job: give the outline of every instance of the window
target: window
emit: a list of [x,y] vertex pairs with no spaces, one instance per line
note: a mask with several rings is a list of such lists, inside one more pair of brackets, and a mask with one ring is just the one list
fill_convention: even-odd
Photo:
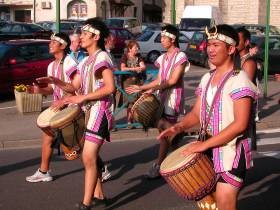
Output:
[[19,47],[18,47],[15,54],[15,57],[18,63],[23,62],[29,60],[29,61],[31,60],[35,60],[36,58],[36,47],[33,45],[24,45]]
[[155,43],[160,43],[161,41],[161,34],[160,32],[154,40]]
[[137,38],[137,41],[147,41],[151,38],[154,33],[153,31],[147,31],[145,32],[141,35],[141,36]]
[[6,33],[10,32],[12,25],[6,24],[5,26],[0,29],[0,30],[2,33]]
[[37,50],[37,52],[38,52],[36,57],[39,59],[46,59],[54,57],[49,53],[49,49],[48,44],[41,44],[40,42],[40,44],[36,46]]
[[21,33],[22,31],[22,26],[18,24],[17,24],[13,26],[11,30],[12,33]]
[[179,38],[179,43],[188,43],[189,40],[184,34],[180,33]]

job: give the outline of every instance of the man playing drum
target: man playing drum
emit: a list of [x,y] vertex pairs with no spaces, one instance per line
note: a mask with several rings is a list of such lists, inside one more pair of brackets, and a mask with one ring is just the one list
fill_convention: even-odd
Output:
[[231,27],[227,25],[219,25],[212,28],[206,33],[208,37],[207,51],[210,62],[214,64],[216,68],[203,76],[197,91],[197,99],[192,110],[179,122],[162,132],[158,137],[159,140],[172,136],[194,126],[199,123],[201,124],[200,140],[191,143],[183,152],[186,157],[192,153],[196,153],[210,151],[214,165],[214,169],[217,176],[216,193],[216,201],[219,210],[235,210],[237,207],[237,198],[245,177],[246,170],[252,166],[252,156],[250,144],[250,139],[246,135],[250,114],[252,101],[257,97],[257,91],[256,87],[250,80],[245,72],[237,69],[234,65],[235,54],[239,39],[236,31]]
[[99,152],[104,141],[110,141],[110,134],[109,132],[112,127],[113,119],[113,115],[112,111],[113,99],[112,95],[115,90],[113,71],[113,63],[109,56],[105,50],[105,40],[109,34],[109,30],[105,24],[98,18],[93,18],[87,20],[82,28],[81,41],[81,46],[86,49],[89,55],[78,66],[78,71],[72,82],[73,87],[80,90],[81,95],[73,96],[64,99],[63,102],[67,104],[71,103],[78,104],[84,104],[83,108],[86,114],[87,122],[86,127],[84,148],[82,154],[82,159],[85,169],[85,185],[83,201],[77,206],[81,210],[85,210],[90,209],[92,205],[102,204],[106,205],[106,199],[103,192],[101,181],[101,175],[103,164],[99,156]]
[[[64,105],[59,102],[66,92],[70,94],[76,92],[71,86],[67,84],[71,82],[71,76],[76,70],[76,63],[71,57],[66,55],[69,53],[70,40],[67,34],[63,33],[56,33],[51,36],[51,40],[49,44],[49,52],[54,56],[55,60],[49,64],[48,69],[48,77],[38,78],[36,82],[31,86],[28,87],[28,91],[31,93],[40,93],[44,95],[53,95],[53,102],[51,106],[54,110],[58,110]],[[40,168],[36,171],[34,175],[26,177],[26,181],[31,182],[52,181],[53,177],[50,175],[49,170],[51,156],[53,151],[52,144],[54,140],[54,135],[47,132],[43,132],[42,137],[42,154]],[[42,87],[37,83],[49,83],[46,87]]]
[[[161,37],[161,44],[167,51],[156,60],[155,65],[159,68],[159,72],[157,78],[152,82],[141,86],[135,85],[126,88],[126,92],[131,93],[143,91],[146,91],[146,93],[152,93],[157,91],[163,108],[163,112],[157,125],[157,128],[161,131],[169,127],[174,123],[176,123],[178,116],[183,113],[184,99],[184,83],[183,78],[185,70],[186,65],[188,62],[186,55],[182,52],[180,52],[178,39],[179,35],[179,30],[175,26],[171,25],[167,25],[162,28]],[[147,174],[148,178],[156,178],[160,176],[159,171],[160,165],[166,156],[168,151],[168,147],[171,145],[171,141],[165,139],[160,142],[160,146],[157,163],[155,162],[150,169]]]

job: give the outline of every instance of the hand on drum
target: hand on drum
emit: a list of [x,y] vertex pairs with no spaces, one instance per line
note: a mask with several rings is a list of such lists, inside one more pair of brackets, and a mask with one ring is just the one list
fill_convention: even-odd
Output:
[[65,103],[63,99],[62,100],[58,100],[53,102],[51,106],[51,109],[56,112],[57,111],[61,110],[65,105]]
[[85,96],[83,95],[79,95],[75,96],[71,96],[64,98],[64,103],[67,104],[80,104],[84,102],[85,100]]
[[190,143],[189,143],[187,147],[186,146],[185,150],[182,151],[182,155],[186,156],[186,157],[193,153],[200,153],[208,149],[205,146],[204,142],[200,141],[195,141]]
[[140,86],[136,85],[132,85],[128,87],[124,90],[129,94],[136,93],[141,91]]
[[157,136],[157,140],[169,139],[170,138],[174,136],[180,132],[180,131],[177,127],[173,126],[171,127],[167,129],[166,129]]

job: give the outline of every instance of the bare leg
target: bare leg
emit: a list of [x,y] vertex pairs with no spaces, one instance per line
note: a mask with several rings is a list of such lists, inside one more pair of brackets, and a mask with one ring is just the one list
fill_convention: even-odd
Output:
[[41,157],[41,161],[40,170],[43,172],[47,172],[49,169],[49,167],[51,156],[53,152],[53,150],[51,146],[53,141],[53,137],[44,132],[43,132],[42,136],[42,140]]
[[216,188],[216,199],[217,205],[219,210],[236,210],[237,208],[237,198],[239,190],[240,189],[235,188],[229,184],[225,183],[218,182]]
[[85,186],[84,193],[83,204],[88,205],[92,204],[91,203],[92,197],[96,190],[96,194],[103,194],[103,192],[99,192],[103,189],[100,186],[97,190],[96,187],[98,178],[97,159],[98,155],[101,145],[96,144],[89,141],[85,141],[84,146],[83,152],[82,156],[85,169]]

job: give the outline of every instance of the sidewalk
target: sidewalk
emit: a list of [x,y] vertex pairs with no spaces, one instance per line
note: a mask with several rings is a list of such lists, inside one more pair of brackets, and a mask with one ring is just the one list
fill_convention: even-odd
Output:
[[[7,109],[0,109],[0,131],[1,129],[0,138],[0,150],[5,149],[17,148],[38,147],[41,145],[41,131],[36,125],[36,120],[39,114],[40,113],[32,113],[23,115],[18,113],[14,106],[16,102],[11,102],[11,107]],[[280,97],[280,91],[279,84],[271,79],[268,86],[269,93],[267,98],[261,97],[259,101],[260,111],[260,122],[257,123],[257,130],[263,130],[267,129],[280,128],[280,105],[278,104],[278,100]],[[114,132],[111,132],[111,137],[112,141],[120,141],[146,139],[154,139],[158,134],[157,129],[149,129],[147,133],[140,128],[137,129],[120,129]],[[189,96],[186,96],[188,103],[188,108],[190,108],[190,105],[194,103],[193,92],[189,91]],[[195,134],[197,133],[197,129],[191,129],[193,130],[186,131],[186,135]],[[191,80],[192,79],[187,77],[186,80]]]

